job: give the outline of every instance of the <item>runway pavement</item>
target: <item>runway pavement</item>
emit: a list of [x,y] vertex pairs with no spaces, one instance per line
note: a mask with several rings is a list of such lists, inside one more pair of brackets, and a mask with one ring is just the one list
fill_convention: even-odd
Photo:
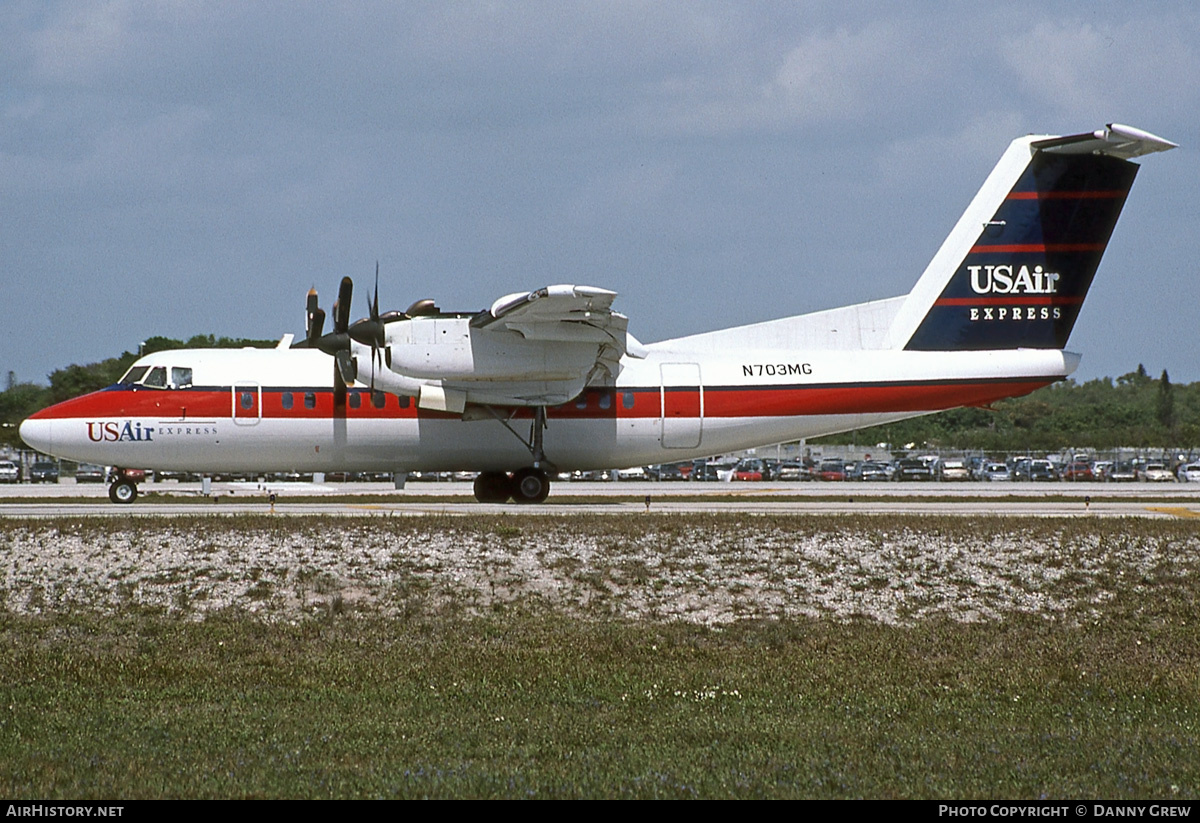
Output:
[[109,503],[105,485],[64,483],[0,487],[0,517],[233,515],[242,514],[390,516],[494,512],[513,515],[586,514],[691,513],[739,512],[753,514],[918,514],[972,516],[1049,516],[1200,518],[1200,484],[1010,483],[657,483],[633,482],[555,483],[548,501],[538,505],[484,505],[474,502],[470,482],[411,482],[402,491],[384,483],[213,483],[210,497],[202,495],[200,483],[148,483],[141,486],[142,499],[130,506]]

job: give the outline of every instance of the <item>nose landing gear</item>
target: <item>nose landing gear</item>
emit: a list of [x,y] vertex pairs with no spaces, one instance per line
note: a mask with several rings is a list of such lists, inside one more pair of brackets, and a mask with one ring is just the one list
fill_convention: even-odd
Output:
[[136,483],[128,478],[123,471],[118,469],[113,480],[108,489],[108,494],[111,502],[121,504],[131,504],[138,498],[138,488]]

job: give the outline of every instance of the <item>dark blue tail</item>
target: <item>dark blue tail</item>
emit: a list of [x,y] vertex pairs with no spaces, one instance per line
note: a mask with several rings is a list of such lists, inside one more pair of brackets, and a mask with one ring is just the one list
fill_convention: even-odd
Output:
[[1139,167],[1127,159],[1175,145],[1138,130],[1112,125],[1105,131],[1059,138],[1024,138],[1014,142],[910,296],[920,305],[906,305],[902,314],[915,323],[921,308],[926,310],[904,348],[911,350],[977,350],[1027,348],[1064,348]]

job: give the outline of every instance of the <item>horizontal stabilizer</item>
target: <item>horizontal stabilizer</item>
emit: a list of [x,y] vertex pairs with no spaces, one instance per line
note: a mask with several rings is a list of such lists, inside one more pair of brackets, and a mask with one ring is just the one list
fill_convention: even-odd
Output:
[[1083,134],[1039,140],[1032,143],[1034,149],[1056,154],[1101,154],[1127,160],[1148,154],[1178,148],[1176,144],[1145,131],[1114,123],[1103,129]]

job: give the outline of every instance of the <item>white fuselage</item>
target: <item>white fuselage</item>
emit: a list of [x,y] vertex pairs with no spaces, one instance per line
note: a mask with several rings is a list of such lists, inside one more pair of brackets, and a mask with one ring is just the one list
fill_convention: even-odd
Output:
[[[21,437],[40,451],[75,460],[134,468],[211,472],[302,470],[306,471],[431,470],[511,471],[530,463],[531,410],[479,408],[475,414],[461,415],[418,409],[414,399],[352,386],[340,408],[335,401],[332,358],[312,349],[171,350],[144,357],[138,364],[188,370],[190,384],[159,387],[120,385],[45,409],[22,424]],[[545,459],[559,470],[614,468],[678,461],[843,431],[964,405],[986,405],[999,398],[1023,394],[1062,378],[1074,369],[1078,357],[1054,349],[974,352],[822,351],[807,353],[753,348],[724,356],[684,351],[668,343],[648,346],[644,359],[624,358],[614,385],[589,388],[569,403],[548,409],[544,439]]]

